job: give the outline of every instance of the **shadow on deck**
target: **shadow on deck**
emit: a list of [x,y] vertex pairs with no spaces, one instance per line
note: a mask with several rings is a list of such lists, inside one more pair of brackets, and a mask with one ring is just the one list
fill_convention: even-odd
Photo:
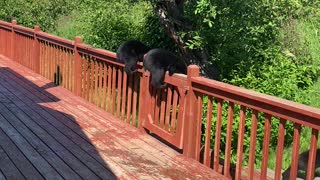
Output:
[[193,160],[187,159],[181,155],[150,136],[126,124],[119,121],[111,115],[78,97],[65,89],[56,86],[48,80],[32,72],[26,68],[14,62],[8,61],[0,58],[0,179],[77,179],[158,179],[162,178],[177,179],[223,179],[223,177]]

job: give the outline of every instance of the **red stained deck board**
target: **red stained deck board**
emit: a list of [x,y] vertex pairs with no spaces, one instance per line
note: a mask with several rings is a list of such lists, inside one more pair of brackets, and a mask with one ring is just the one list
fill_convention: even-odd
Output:
[[[17,173],[17,177],[38,174],[45,177],[56,173],[57,177],[66,178],[71,177],[76,178],[80,176],[85,179],[91,178],[114,179],[158,179],[162,178],[175,179],[223,179],[223,177],[208,168],[193,160],[184,157],[180,154],[147,134],[123,122],[117,118],[61,87],[56,87],[47,79],[16,63],[0,57],[0,107],[4,109],[0,111],[3,123],[0,129],[5,138],[0,144],[0,157],[7,157],[12,162],[0,168],[0,177],[6,177],[16,171],[21,173]],[[18,160],[11,159],[16,153],[20,163],[26,163],[27,170],[18,164]],[[47,169],[39,165],[41,163],[49,165]],[[23,149],[23,145],[27,145],[28,149]],[[5,142],[12,145],[6,147]]]

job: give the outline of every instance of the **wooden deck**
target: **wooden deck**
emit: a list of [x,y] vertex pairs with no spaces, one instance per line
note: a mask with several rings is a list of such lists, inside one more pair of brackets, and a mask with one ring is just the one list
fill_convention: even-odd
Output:
[[0,179],[103,179],[224,179],[224,177],[195,161],[184,157],[180,154],[163,144],[149,135],[121,122],[110,114],[74,95],[65,89],[53,85],[50,81],[14,62],[5,59],[0,56]]

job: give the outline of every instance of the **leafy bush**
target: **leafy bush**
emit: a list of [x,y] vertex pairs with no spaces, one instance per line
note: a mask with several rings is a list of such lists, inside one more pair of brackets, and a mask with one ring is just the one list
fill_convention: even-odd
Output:
[[[115,52],[119,45],[123,42],[130,39],[137,39],[142,41],[151,47],[160,47],[170,49],[174,49],[175,45],[165,33],[163,27],[159,24],[159,20],[154,16],[150,3],[147,1],[137,1],[133,2],[129,0],[111,0],[107,2],[100,0],[84,0],[80,6],[79,11],[74,11],[67,20],[68,24],[71,24],[68,29],[63,28],[64,32],[60,30],[54,32],[57,34],[72,39],[75,35],[79,35],[83,37],[85,43],[91,44],[96,47],[104,48]],[[64,28],[65,21],[65,17],[62,17],[61,23]]]
[[75,6],[75,2],[71,0],[53,0],[55,1],[47,0],[8,0],[4,1],[0,1],[0,19],[4,20],[9,22],[14,19],[17,20],[18,24],[26,26],[32,28],[36,25],[40,25],[43,30],[48,30],[56,26],[56,19],[61,15],[65,14]]
[[[306,104],[310,104],[310,98],[309,89],[313,84],[319,75],[319,66],[312,65],[315,58],[302,38],[299,37],[296,27],[292,22],[312,16],[319,16],[319,3],[300,0],[258,1],[251,0],[243,1],[235,1],[227,3],[211,0],[198,0],[196,4],[189,3],[190,9],[195,11],[189,11],[189,17],[192,18],[198,28],[193,32],[189,32],[201,42],[191,42],[190,45],[205,44],[210,47],[211,60],[219,64],[224,82],[243,87],[267,94]],[[263,140],[263,130],[264,118],[259,114],[257,138],[257,145],[256,152],[258,165],[260,160]],[[236,150],[237,142],[237,134],[239,122],[239,107],[235,106],[234,129],[232,143],[232,149]],[[244,145],[244,152],[248,152],[251,126],[251,113],[247,111],[246,130]],[[273,118],[271,137],[271,147],[275,147],[277,142],[277,131],[279,120]],[[286,131],[285,138],[287,147],[292,141],[293,126],[289,122],[286,127]],[[227,120],[227,108],[224,104],[223,115],[222,131],[226,132]],[[221,147],[224,149],[226,134],[222,133],[222,141]],[[204,110],[205,110],[208,99],[204,98]],[[213,118],[212,128],[215,129],[215,118]],[[232,151],[233,160],[235,160],[236,152]],[[203,127],[205,124],[205,115],[203,118]],[[214,141],[214,135],[212,135],[210,140]],[[214,117],[217,112],[212,112]]]

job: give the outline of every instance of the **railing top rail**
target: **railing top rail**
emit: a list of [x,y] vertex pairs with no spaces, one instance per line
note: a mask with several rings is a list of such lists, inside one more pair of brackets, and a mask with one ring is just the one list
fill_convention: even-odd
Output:
[[36,35],[37,38],[41,40],[47,41],[54,44],[63,46],[64,47],[71,49],[75,48],[74,47],[75,42],[72,40],[70,40],[53,35],[43,32],[37,32]]
[[209,79],[202,77],[191,77],[192,85],[193,89],[196,91],[223,99],[231,101],[244,106],[252,108],[271,115],[293,121],[294,122],[320,130],[320,109],[315,108],[276,97],[260,93],[254,91],[239,87]]
[[78,50],[80,53],[87,54],[91,56],[99,59],[106,62],[111,63],[117,66],[124,67],[124,64],[120,62],[116,61],[116,53],[115,53],[111,51],[106,50],[98,48],[95,48],[89,45],[85,44],[81,44],[77,45]]
[[14,25],[14,28],[13,26],[14,31],[16,31],[23,34],[31,36],[35,35],[34,34],[34,29],[29,28],[19,25]]
[[0,21],[0,25],[2,25],[10,27],[12,26],[12,24],[8,22],[2,21]]

